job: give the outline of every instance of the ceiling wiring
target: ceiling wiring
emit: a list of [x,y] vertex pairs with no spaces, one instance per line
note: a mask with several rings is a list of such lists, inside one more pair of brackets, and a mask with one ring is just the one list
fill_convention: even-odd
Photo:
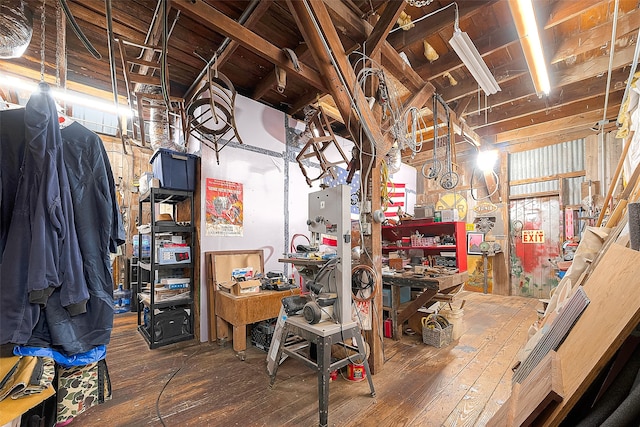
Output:
[[95,48],[82,31],[75,19],[68,5],[66,0],[58,0],[61,6],[73,31],[88,51],[95,59],[100,60],[103,58],[99,51]]

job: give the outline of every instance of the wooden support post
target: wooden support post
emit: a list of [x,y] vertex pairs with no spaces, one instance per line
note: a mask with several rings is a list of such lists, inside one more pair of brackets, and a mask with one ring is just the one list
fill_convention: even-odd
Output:
[[[383,157],[392,145],[391,136],[382,134],[379,124],[367,103],[362,89],[357,85],[354,71],[348,59],[336,30],[323,2],[319,0],[289,1],[286,1],[312,53],[327,87],[330,92],[345,123],[349,123],[352,139],[360,143],[364,157],[361,167],[363,185],[371,185],[372,211],[380,207],[380,178],[377,159]],[[383,361],[380,340],[382,328],[381,310],[382,312],[381,291],[374,302],[378,315],[374,322],[373,336],[369,343],[372,349],[371,354],[372,373],[381,368]],[[371,240],[365,243],[366,250],[374,256],[372,266],[380,275],[381,267],[381,226],[370,221],[372,230]],[[370,131],[364,138],[360,138],[360,130],[365,127]],[[360,112],[353,120],[354,107]],[[320,26],[321,33],[315,30],[316,26]],[[329,52],[325,47],[325,43],[329,46]]]
[[502,263],[499,267],[494,265],[494,276],[493,293],[499,295],[511,295],[510,253],[509,236],[510,231],[509,222],[509,183],[508,179],[509,173],[508,166],[509,154],[501,151],[499,159],[500,164],[499,169],[499,177],[502,183],[497,194],[499,194],[499,199],[502,203],[496,213],[496,215],[501,217],[505,226],[506,239],[502,244],[504,256],[498,256],[492,261],[495,263]]

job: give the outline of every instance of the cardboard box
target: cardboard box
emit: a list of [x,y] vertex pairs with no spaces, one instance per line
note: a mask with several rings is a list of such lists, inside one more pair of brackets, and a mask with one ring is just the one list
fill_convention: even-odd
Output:
[[235,281],[225,282],[219,283],[220,290],[225,291],[237,296],[254,294],[260,292],[260,287],[261,283],[260,280],[255,279],[253,280],[239,281]]
[[451,222],[458,221],[459,219],[458,213],[457,209],[449,209],[445,210],[441,210],[441,222]]
[[403,268],[403,259],[401,258],[390,258],[389,261],[389,266],[391,269],[398,270],[402,270]]
[[415,205],[414,208],[414,218],[419,219],[429,218],[433,218],[434,216],[434,205]]

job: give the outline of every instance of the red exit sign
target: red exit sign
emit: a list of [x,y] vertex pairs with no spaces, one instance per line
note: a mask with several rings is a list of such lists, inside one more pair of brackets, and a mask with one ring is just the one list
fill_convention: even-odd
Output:
[[522,230],[522,243],[544,243],[545,239],[545,235],[543,230]]

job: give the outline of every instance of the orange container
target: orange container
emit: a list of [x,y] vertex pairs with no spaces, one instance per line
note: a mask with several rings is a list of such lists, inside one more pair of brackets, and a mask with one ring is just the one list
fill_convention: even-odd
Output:
[[347,379],[350,381],[363,381],[366,377],[366,372],[364,368],[364,365],[360,364],[347,364]]

